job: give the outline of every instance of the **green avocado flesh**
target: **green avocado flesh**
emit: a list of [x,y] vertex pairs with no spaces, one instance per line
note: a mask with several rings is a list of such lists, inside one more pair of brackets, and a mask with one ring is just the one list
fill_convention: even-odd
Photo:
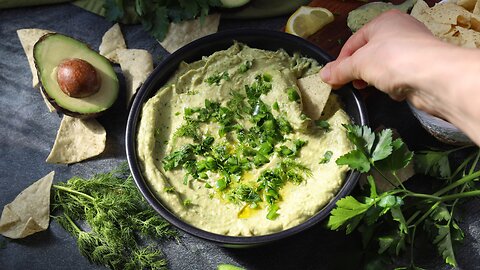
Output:
[[[36,67],[43,90],[51,103],[58,109],[69,115],[80,117],[95,115],[106,110],[112,106],[118,96],[119,88],[118,79],[111,65],[107,59],[91,49],[84,43],[70,37],[59,34],[47,34],[40,39],[34,46],[34,58]],[[57,67],[63,60],[75,58],[81,59],[89,63],[94,67],[101,82],[100,89],[92,95],[81,98],[70,97],[61,90],[57,80]]]
[[249,0],[221,0],[222,6],[226,8],[234,8],[242,6],[251,1]]

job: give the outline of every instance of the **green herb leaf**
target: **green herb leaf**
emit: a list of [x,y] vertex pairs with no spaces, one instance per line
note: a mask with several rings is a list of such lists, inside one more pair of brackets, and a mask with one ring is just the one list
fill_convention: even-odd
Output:
[[370,171],[370,167],[371,167],[369,159],[367,158],[363,152],[357,149],[353,150],[348,153],[343,155],[336,160],[337,165],[347,165],[351,168],[359,171],[364,173]]
[[221,73],[216,73],[210,76],[206,79],[205,80],[209,85],[216,84],[217,86],[220,85],[220,81],[223,80],[227,81],[230,80],[229,73],[226,71],[225,71]]
[[253,61],[249,60],[247,60],[242,64],[240,65],[239,69],[238,69],[240,73],[244,73],[249,70],[252,66],[253,65]]
[[288,88],[287,90],[288,100],[291,101],[295,101],[295,102],[300,100],[300,97],[296,89],[292,88]]
[[319,164],[325,164],[329,162],[333,154],[333,152],[331,151],[326,151],[323,156],[323,157],[319,162]]
[[382,160],[375,162],[375,164],[380,170],[387,171],[396,171],[406,167],[412,159],[414,154],[410,151],[405,143],[399,138],[398,138],[392,142],[392,153],[386,158]]
[[272,106],[273,109],[277,111],[279,111],[279,105],[277,101],[275,101]]
[[193,153],[193,149],[192,145],[185,145],[179,150],[178,150],[167,156],[162,160],[164,170],[167,171],[175,169],[189,161],[195,160],[195,157]]
[[277,212],[279,209],[278,205],[277,205],[273,204],[275,205],[270,205],[269,209],[268,210],[267,217],[266,215],[267,219],[271,220],[275,220],[279,215]]
[[315,123],[316,126],[322,129],[327,132],[330,131],[330,125],[328,121],[324,120],[316,120]]
[[436,151],[421,151],[416,154],[415,158],[415,162],[416,170],[424,174],[445,179],[449,178],[451,175],[450,165],[449,161],[448,156],[450,152],[448,151],[444,152]]
[[383,129],[379,135],[378,142],[377,142],[373,151],[371,155],[373,161],[378,161],[384,159],[389,156],[392,152],[392,130],[388,129]]
[[438,231],[438,233],[433,242],[437,247],[438,251],[440,254],[444,259],[446,263],[451,265],[452,266],[456,267],[457,265],[453,248],[453,244],[451,234],[450,227],[447,223],[447,225],[437,225]]
[[124,15],[124,13],[123,0],[105,0],[104,9],[105,7],[105,18],[110,21],[113,22],[119,21]]
[[336,203],[337,208],[333,209],[329,218],[327,225],[331,230],[337,230],[342,227],[346,226],[347,233],[351,233],[355,229],[365,213],[371,206],[370,204],[365,204],[358,201],[352,196],[348,196],[341,199]]

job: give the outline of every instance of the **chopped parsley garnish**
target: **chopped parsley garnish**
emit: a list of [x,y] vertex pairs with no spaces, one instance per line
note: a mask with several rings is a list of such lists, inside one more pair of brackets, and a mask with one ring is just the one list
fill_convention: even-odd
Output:
[[326,151],[324,154],[323,158],[321,160],[320,158],[319,164],[325,164],[329,162],[333,154],[333,152],[331,151]]
[[221,73],[216,73],[210,76],[206,79],[205,78],[205,82],[209,84],[210,85],[214,84],[218,86],[219,84],[220,86],[220,82],[222,79],[226,81],[230,80],[229,72],[225,71]]
[[[205,182],[205,188],[214,188],[222,194],[230,201],[236,203],[245,203],[254,208],[261,202],[267,203],[270,210],[268,219],[275,219],[278,215],[276,202],[281,201],[280,190],[288,181],[297,184],[304,180],[305,176],[310,174],[310,170],[301,164],[294,162],[289,158],[298,156],[301,149],[308,141],[294,140],[291,149],[284,145],[277,146],[286,141],[286,136],[294,130],[283,114],[275,118],[272,113],[272,109],[279,110],[277,101],[272,107],[265,104],[260,98],[272,89],[272,76],[268,74],[258,74],[250,85],[245,85],[244,92],[240,91],[234,92],[225,104],[206,99],[203,107],[184,108],[184,122],[175,132],[175,137],[186,137],[193,138],[193,143],[185,145],[165,157],[162,162],[165,171],[183,169],[186,173],[182,183],[187,185],[191,179]],[[278,155],[281,159],[280,163],[273,169],[264,170],[255,182],[249,183],[244,182],[243,175],[254,167],[259,168],[270,162],[273,155]],[[218,136],[234,143],[229,145],[215,140],[213,136],[202,134],[201,124],[216,123],[220,126]],[[219,84],[221,80],[228,79],[228,73],[211,75],[206,81],[210,84]]]
[[279,209],[278,205],[272,205],[267,209],[269,210],[267,214],[266,218],[270,220],[274,220],[280,215],[277,212]]
[[259,193],[257,193],[254,186],[241,183],[240,183],[228,193],[228,199],[233,202],[245,202],[247,203],[256,205],[258,203],[262,201],[262,200]]
[[199,123],[195,121],[186,121],[181,127],[176,130],[175,135],[175,136],[180,137],[187,137],[192,138],[196,141],[198,141],[200,139],[200,135],[198,131],[199,129]]
[[170,193],[174,193],[175,192],[175,188],[170,186],[171,187],[165,187],[164,190],[165,192]]
[[287,90],[288,100],[290,101],[294,101],[296,102],[300,100],[300,97],[296,89],[292,88],[288,88]]
[[329,130],[330,132],[330,125],[328,121],[324,120],[316,120],[315,123],[316,126],[328,132]]
[[180,149],[174,152],[170,155],[165,157],[162,161],[163,165],[163,168],[167,171],[174,169],[181,165],[182,165],[188,161],[196,159],[195,158],[195,156],[193,152],[193,146],[189,144],[184,146]]
[[252,66],[253,65],[253,61],[251,60],[247,60],[242,64],[241,64],[238,70],[240,73],[244,73],[249,70]]
[[183,201],[183,205],[186,207],[188,207],[192,205],[192,201],[190,199],[186,199]]
[[277,101],[275,101],[272,106],[273,109],[277,111],[279,111],[279,105]]

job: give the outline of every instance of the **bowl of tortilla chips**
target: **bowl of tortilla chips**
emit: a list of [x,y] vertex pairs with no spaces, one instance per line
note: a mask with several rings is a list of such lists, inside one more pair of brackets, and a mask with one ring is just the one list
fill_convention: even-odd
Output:
[[[355,186],[360,175],[358,172],[347,172],[346,176],[337,192],[313,215],[295,226],[261,235],[235,236],[216,233],[202,229],[185,221],[185,216],[181,217],[169,208],[158,195],[158,191],[148,182],[139,151],[140,146],[137,140],[140,129],[145,125],[141,123],[144,112],[145,104],[159,93],[159,89],[168,85],[178,68],[203,59],[220,51],[224,51],[238,43],[244,44],[252,48],[275,52],[280,49],[291,55],[295,53],[316,60],[321,66],[331,61],[331,57],[315,45],[301,38],[281,32],[272,31],[243,29],[232,31],[226,31],[207,36],[184,46],[165,59],[152,73],[145,82],[135,98],[128,118],[126,134],[126,143],[127,157],[133,177],[140,191],[153,208],[164,218],[178,228],[197,237],[221,245],[231,247],[247,247],[270,243],[296,234],[310,228],[326,218],[335,205],[336,201],[350,193]],[[368,124],[366,109],[357,91],[348,86],[336,91],[344,107],[345,111],[351,122],[360,125]],[[229,80],[228,76],[217,76],[216,81],[212,83],[212,87],[216,87],[214,83],[224,80]],[[188,207],[190,200],[184,200],[183,204]],[[169,111],[170,106],[166,104],[164,109]],[[268,76],[264,76],[263,80],[269,80]],[[172,189],[162,189],[170,192]],[[238,69],[243,69],[241,64]]]
[[[436,37],[446,42],[459,46],[467,48],[480,48],[480,0],[443,0],[430,7],[424,0],[418,0],[414,6],[410,14],[425,25]],[[453,145],[470,145],[474,143],[460,130],[449,122],[422,111],[409,104],[409,106],[413,114],[427,131],[440,141]]]

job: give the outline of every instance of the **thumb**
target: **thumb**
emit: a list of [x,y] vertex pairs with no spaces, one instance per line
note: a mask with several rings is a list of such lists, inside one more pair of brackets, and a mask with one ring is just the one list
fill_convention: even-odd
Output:
[[338,60],[331,62],[324,66],[320,72],[320,75],[323,81],[329,84],[334,88],[337,88],[356,79],[360,79],[356,74],[351,58],[353,57],[348,57],[341,60]]

